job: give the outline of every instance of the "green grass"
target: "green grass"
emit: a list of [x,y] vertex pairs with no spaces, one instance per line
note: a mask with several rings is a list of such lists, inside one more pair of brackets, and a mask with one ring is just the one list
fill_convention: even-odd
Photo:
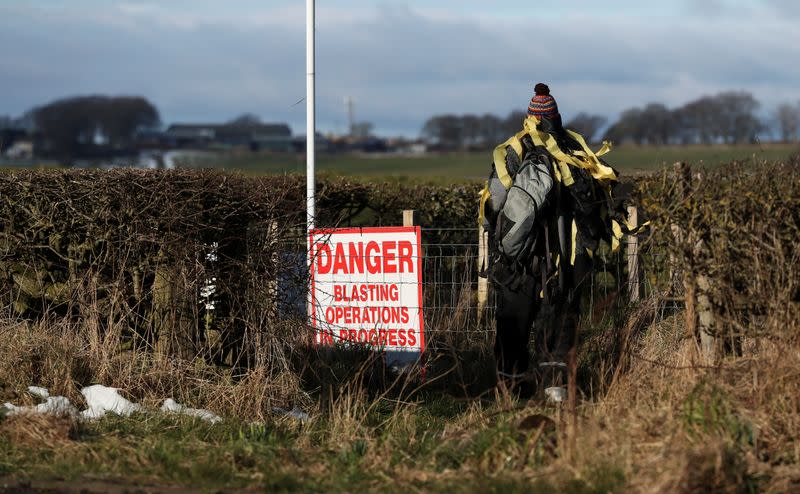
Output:
[[544,466],[556,457],[543,445],[556,443],[555,430],[537,436],[537,431],[520,429],[518,419],[533,410],[491,404],[482,406],[446,397],[430,395],[397,411],[396,404],[388,400],[371,407],[367,414],[344,429],[333,423],[341,413],[324,414],[305,424],[281,418],[257,425],[230,420],[214,426],[191,418],[160,414],[138,414],[128,418],[108,416],[100,421],[76,423],[68,436],[52,443],[12,441],[0,433],[0,472],[18,479],[53,479],[72,485],[88,480],[140,485],[181,486],[206,492],[258,487],[267,491],[340,492],[386,491],[525,492],[611,492],[621,487],[625,480],[621,471],[612,465],[593,466],[584,472],[588,477],[531,481],[530,469]]
[[[484,152],[428,154],[419,156],[371,155],[338,155],[320,154],[317,158],[317,172],[366,177],[419,178],[453,180],[482,179],[488,174],[491,158],[491,149]],[[793,153],[800,152],[800,146],[789,144],[754,144],[756,145],[676,146],[651,147],[623,146],[616,148],[605,157],[611,164],[627,174],[650,171],[678,161],[686,161],[698,165],[715,166],[735,160],[783,160]],[[305,173],[305,158],[299,155],[262,154],[223,157],[208,164],[255,174],[290,173]]]
[[[385,178],[396,180],[422,180],[434,182],[443,182],[484,179],[490,168],[492,149],[479,152],[433,153],[417,156],[401,156],[389,154],[357,155],[333,154],[320,153],[317,157],[317,172],[323,174],[345,175],[370,179]],[[651,171],[679,161],[711,167],[737,160],[780,160],[800,151],[800,144],[770,144],[736,145],[646,146],[620,146],[613,149],[611,153],[605,156],[608,162],[625,174],[632,174]],[[204,166],[217,167],[256,175],[290,173],[305,173],[306,168],[305,157],[299,154],[245,153],[233,155],[223,155],[207,161],[193,162],[192,166]]]

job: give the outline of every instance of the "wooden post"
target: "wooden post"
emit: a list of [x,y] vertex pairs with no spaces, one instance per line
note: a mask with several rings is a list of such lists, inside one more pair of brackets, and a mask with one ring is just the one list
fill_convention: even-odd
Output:
[[695,279],[697,289],[696,296],[697,328],[699,332],[701,353],[705,360],[706,365],[713,365],[716,360],[717,341],[714,335],[715,325],[715,319],[711,302],[709,295],[711,288],[709,278],[702,274],[698,274]]
[[478,246],[477,267],[479,274],[477,281],[477,310],[476,319],[479,324],[482,321],[488,300],[488,276],[484,277],[480,276],[480,272],[485,272],[488,268],[488,232],[486,232],[482,223],[480,223],[478,231]]
[[268,310],[270,317],[278,318],[278,295],[279,291],[278,280],[279,261],[278,246],[278,225],[277,221],[273,220],[269,222],[266,234],[266,239],[269,251],[271,276],[266,288],[267,296]]
[[[640,297],[640,280],[638,250],[638,237],[636,234],[628,235],[627,244],[628,278],[629,299],[631,303],[635,303],[639,301]],[[628,216],[630,224],[633,228],[638,227],[638,209],[634,206],[628,206]]]
[[416,210],[403,210],[403,226],[405,227],[416,226],[418,222],[418,216]]
[[[715,324],[713,310],[709,294],[711,288],[709,278],[699,270],[697,260],[706,248],[702,239],[698,238],[695,231],[684,231],[680,225],[671,225],[672,232],[677,243],[684,246],[684,252],[689,252],[688,271],[682,273],[685,294],[686,318],[687,332],[697,341],[699,353],[705,365],[712,365],[716,359],[716,341],[714,335],[714,328]],[[679,189],[679,197],[685,201],[691,192],[693,185],[693,177],[691,167],[685,163],[675,163],[674,168]]]
[[[384,353],[385,364],[398,370],[403,371],[410,368],[416,362],[421,359],[421,354],[416,352],[393,351],[389,350]],[[403,210],[403,226],[408,227],[419,226],[418,215],[415,210]],[[423,256],[422,251],[418,255]],[[424,376],[424,367],[422,375]]]
[[[686,162],[675,162],[673,166],[674,179],[676,184],[677,195],[680,201],[684,201],[689,194],[691,189],[691,168]],[[669,280],[670,278],[669,294],[676,292],[681,282],[682,274],[675,269],[679,262],[672,250],[669,254]],[[672,234],[677,245],[682,245],[685,240],[685,234],[681,225],[673,224],[670,226]]]

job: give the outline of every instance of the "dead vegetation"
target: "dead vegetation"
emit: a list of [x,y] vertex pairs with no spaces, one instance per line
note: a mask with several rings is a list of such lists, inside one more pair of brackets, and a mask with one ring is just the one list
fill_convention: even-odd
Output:
[[[193,421],[154,414],[83,423],[48,418],[15,416],[0,419],[0,474],[72,478],[124,479],[133,485],[196,486],[205,489],[235,489],[256,486],[269,490],[368,491],[702,493],[797,492],[800,488],[800,348],[798,337],[798,228],[800,221],[800,191],[794,178],[800,161],[706,172],[690,189],[678,192],[669,175],[642,178],[639,197],[656,228],[645,249],[665,249],[677,262],[678,277],[656,272],[654,282],[661,289],[635,307],[609,310],[585,323],[579,374],[582,397],[575,421],[570,410],[523,402],[494,391],[485,376],[491,368],[490,340],[449,337],[428,362],[425,384],[417,374],[395,377],[371,353],[339,350],[319,353],[307,347],[303,327],[262,315],[256,357],[240,368],[130,344],[121,336],[132,330],[126,318],[110,317],[102,304],[81,306],[80,316],[55,312],[43,317],[24,317],[10,310],[0,325],[0,399],[32,405],[24,389],[34,383],[81,404],[80,386],[98,382],[123,389],[130,398],[154,408],[164,396],[226,416],[224,424],[212,427]],[[705,326],[681,309],[664,309],[663,295],[684,296],[691,285],[707,297],[717,346],[713,361],[704,360],[697,331]],[[272,412],[276,406],[289,410],[296,405],[312,415],[306,423]],[[673,235],[671,224],[681,225],[683,235]]]

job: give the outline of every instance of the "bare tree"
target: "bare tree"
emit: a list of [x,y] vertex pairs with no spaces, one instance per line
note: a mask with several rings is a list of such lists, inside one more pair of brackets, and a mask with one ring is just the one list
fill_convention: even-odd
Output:
[[460,116],[463,141],[463,146],[476,148],[481,146],[482,142],[481,120],[478,116],[470,114]]
[[792,105],[787,103],[782,103],[777,109],[776,114],[776,118],[782,142],[793,142],[797,140],[798,136],[798,129],[800,129],[800,104],[796,105]]
[[663,145],[668,144],[676,133],[674,112],[670,110],[664,105],[660,103],[649,103],[642,111],[640,115],[640,132],[648,144],[659,145]]
[[480,130],[482,139],[484,143],[490,146],[495,145],[505,140],[509,136],[506,136],[503,127],[503,123],[501,119],[494,115],[486,114],[480,117]]
[[719,103],[714,97],[704,96],[688,103],[676,110],[676,119],[681,130],[682,138],[682,142],[687,143],[700,143],[709,144],[722,137],[722,129],[719,123],[717,116],[719,112]]
[[759,108],[760,104],[751,93],[740,91],[731,91],[721,93],[714,97],[716,101],[718,113],[716,115],[721,131],[722,136],[728,143],[740,143],[753,141],[757,138],[757,134],[764,129],[764,125],[755,115],[755,111]]
[[619,118],[606,132],[604,138],[605,139],[621,143],[627,141],[631,141],[637,144],[643,144],[645,141],[645,134],[642,122],[642,110],[638,108],[631,108],[622,112]]
[[443,150],[452,150],[461,148],[464,141],[461,118],[455,115],[440,115],[430,118],[425,124],[422,130],[422,136]]
[[584,112],[580,112],[565,125],[567,127],[583,135],[586,140],[592,141],[598,132],[607,122],[607,118],[600,115],[595,115]]
[[522,130],[523,123],[527,116],[527,111],[514,110],[504,120],[502,125],[503,127],[504,135],[506,135],[506,138]]
[[43,155],[66,160],[94,153],[101,147],[112,149],[122,149],[130,145],[137,131],[143,129],[156,127],[160,122],[158,111],[149,101],[140,97],[119,97],[90,96],[63,99],[35,109],[32,112],[37,127],[43,137],[43,147],[39,150]]

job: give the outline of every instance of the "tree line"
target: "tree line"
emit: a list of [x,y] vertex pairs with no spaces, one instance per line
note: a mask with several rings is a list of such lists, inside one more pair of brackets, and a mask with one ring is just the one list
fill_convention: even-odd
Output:
[[[483,150],[505,140],[510,136],[518,132],[521,128],[521,123],[526,117],[526,111],[512,111],[507,117],[500,117],[491,114],[477,115],[468,114],[462,115],[448,114],[434,116],[427,120],[422,129],[421,136],[436,149],[445,150]],[[596,134],[608,122],[605,117],[581,112],[566,123],[567,127],[577,131],[589,139]]]
[[3,118],[0,122],[0,126],[18,126],[27,129],[37,137],[37,154],[42,157],[68,161],[77,157],[89,157],[99,153],[105,153],[129,149],[134,144],[139,131],[155,129],[160,125],[160,117],[157,108],[145,98],[137,96],[127,96],[115,97],[94,95],[64,98],[32,109],[19,119]]
[[[599,138],[617,143],[630,143],[641,145],[740,143],[756,142],[762,134],[769,133],[785,142],[797,141],[800,128],[800,104],[782,103],[774,113],[769,124],[757,115],[761,105],[751,93],[744,91],[726,91],[710,96],[703,96],[676,108],[670,108],[660,103],[650,103],[642,107],[633,107],[623,111],[615,122],[607,126],[607,119],[602,116],[582,112],[567,120],[565,126],[578,132],[592,142]],[[514,111],[504,118],[489,114],[481,116],[448,114],[435,116],[426,121],[421,132],[422,137],[437,148],[445,150],[466,149],[484,149],[488,146],[493,146],[520,130],[520,124],[527,114],[522,111]]]

